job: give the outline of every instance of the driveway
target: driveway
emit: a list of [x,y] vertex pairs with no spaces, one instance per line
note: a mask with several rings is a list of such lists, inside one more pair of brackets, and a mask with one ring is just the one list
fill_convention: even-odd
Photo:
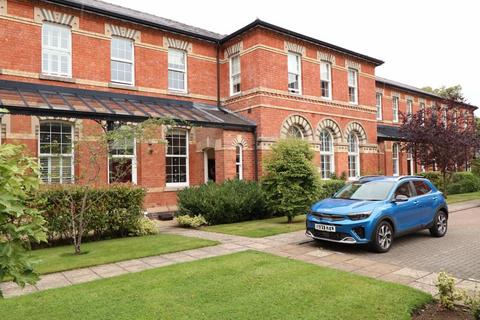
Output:
[[480,209],[479,207],[451,213],[449,220],[449,229],[447,235],[442,238],[435,238],[430,236],[428,231],[423,231],[396,239],[392,248],[388,253],[382,254],[372,253],[361,247],[331,243],[317,243],[309,241],[300,245],[311,247],[337,251],[379,262],[388,263],[419,270],[434,272],[446,271],[460,278],[480,280]]

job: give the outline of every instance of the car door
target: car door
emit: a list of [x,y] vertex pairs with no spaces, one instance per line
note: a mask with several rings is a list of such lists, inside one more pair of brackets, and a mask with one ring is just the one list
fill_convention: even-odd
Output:
[[397,223],[397,231],[401,233],[413,228],[418,224],[417,214],[418,206],[417,202],[414,197],[413,187],[410,181],[406,181],[398,185],[393,195],[393,200],[399,195],[404,195],[409,199],[406,201],[402,201],[394,202],[392,206],[394,211],[393,215]]
[[421,220],[422,224],[425,225],[429,224],[433,219],[435,215],[438,202],[438,194],[433,192],[433,191],[427,183],[421,180],[413,180],[413,184],[416,194],[415,200],[417,201],[418,205],[418,219]]

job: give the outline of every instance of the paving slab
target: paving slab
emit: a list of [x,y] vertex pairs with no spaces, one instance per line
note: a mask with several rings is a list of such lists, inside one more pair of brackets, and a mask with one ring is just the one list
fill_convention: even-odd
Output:
[[116,276],[127,273],[129,272],[125,269],[120,267],[119,265],[112,263],[113,264],[108,264],[97,266],[91,267],[91,270],[98,275],[103,278],[111,277]]
[[64,275],[63,273],[53,273],[55,274],[50,274],[42,276],[38,282],[35,285],[38,290],[43,290],[55,288],[63,287],[71,285],[71,284]]

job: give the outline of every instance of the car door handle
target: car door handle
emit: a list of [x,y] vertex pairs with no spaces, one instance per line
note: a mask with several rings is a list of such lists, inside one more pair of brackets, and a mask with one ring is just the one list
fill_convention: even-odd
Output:
[[420,201],[416,200],[412,202],[415,204],[419,204],[419,202]]
[[436,200],[438,199],[438,197],[434,197],[431,199]]

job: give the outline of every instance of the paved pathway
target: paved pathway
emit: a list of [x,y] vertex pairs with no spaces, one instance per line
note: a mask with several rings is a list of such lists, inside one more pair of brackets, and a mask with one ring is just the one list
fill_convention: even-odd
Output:
[[[374,278],[408,285],[435,295],[437,291],[434,285],[439,271],[446,270],[463,277],[457,279],[457,286],[469,290],[480,289],[480,281],[471,278],[468,272],[461,270],[480,270],[480,209],[474,207],[480,206],[480,201],[451,207],[452,212],[448,236],[441,239],[434,239],[421,233],[399,239],[388,254],[373,254],[358,247],[333,244],[318,244],[306,237],[302,231],[261,238],[251,238],[176,227],[175,222],[162,222],[159,227],[161,232],[220,241],[220,245],[138,259],[45,275],[41,276],[41,280],[34,286],[29,285],[22,289],[12,282],[0,283],[0,288],[6,298],[54,288],[63,287],[71,285],[143,270],[248,250],[257,250],[322,266],[326,266]],[[473,276],[480,276],[474,271]]]

